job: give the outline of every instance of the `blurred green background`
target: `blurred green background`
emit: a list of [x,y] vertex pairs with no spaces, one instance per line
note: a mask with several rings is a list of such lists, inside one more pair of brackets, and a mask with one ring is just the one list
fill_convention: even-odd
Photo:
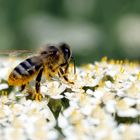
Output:
[[0,0],[0,50],[19,49],[35,49],[43,44],[48,43],[67,42],[71,46],[75,56],[78,64],[90,62],[91,63],[99,59],[104,56],[108,56],[109,58],[120,59],[140,59],[140,0],[105,0],[107,1],[99,0]]

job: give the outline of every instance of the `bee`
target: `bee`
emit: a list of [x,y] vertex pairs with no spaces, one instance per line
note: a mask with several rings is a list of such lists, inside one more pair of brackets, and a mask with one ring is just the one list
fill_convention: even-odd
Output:
[[49,80],[51,79],[56,75],[60,76],[58,77],[63,77],[64,80],[71,84],[73,84],[73,82],[69,81],[67,74],[68,72],[69,65],[71,60],[73,60],[74,64],[74,73],[76,73],[75,62],[72,55],[72,51],[70,47],[67,43],[59,43],[57,44],[47,44],[42,48],[40,50],[38,54],[33,56],[26,59],[14,68],[12,72],[10,74],[8,78],[8,84],[12,86],[19,86],[21,87],[21,91],[23,91],[28,83],[35,78],[36,78],[35,87],[35,92],[34,97],[36,100],[40,100],[42,99],[42,95],[40,92],[40,83],[42,76],[42,74],[45,75],[46,79]]

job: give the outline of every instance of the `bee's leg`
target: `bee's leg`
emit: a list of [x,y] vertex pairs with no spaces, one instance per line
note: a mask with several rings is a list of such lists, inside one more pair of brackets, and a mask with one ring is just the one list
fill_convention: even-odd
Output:
[[67,64],[65,69],[65,73],[67,73],[68,72],[69,64]]
[[62,68],[59,69],[60,71],[61,72],[57,74],[61,75],[59,74],[61,73],[62,76],[65,80],[66,81],[71,84],[75,84],[73,82],[69,81],[68,77],[65,75],[65,73]]
[[25,89],[26,85],[25,84],[21,86],[20,92],[21,92]]
[[59,73],[58,71],[58,76],[61,77],[60,71]]
[[36,89],[35,98],[37,100],[41,100],[42,99],[42,95],[40,93],[40,83],[42,75],[44,68],[43,66],[39,71],[39,72],[36,78],[35,91]]

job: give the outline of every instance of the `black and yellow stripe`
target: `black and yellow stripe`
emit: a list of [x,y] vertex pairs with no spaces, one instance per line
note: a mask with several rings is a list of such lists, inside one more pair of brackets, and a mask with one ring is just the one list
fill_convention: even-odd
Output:
[[24,84],[26,83],[33,78],[33,74],[34,76],[38,70],[39,70],[42,65],[42,63],[38,57],[32,57],[30,58],[29,58],[22,62],[17,66],[14,69],[11,73],[8,80],[8,83],[12,85],[14,84],[15,85],[20,85],[24,83]]

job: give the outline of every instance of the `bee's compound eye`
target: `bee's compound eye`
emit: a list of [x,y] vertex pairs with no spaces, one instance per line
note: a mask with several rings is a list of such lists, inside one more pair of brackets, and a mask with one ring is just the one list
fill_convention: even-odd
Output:
[[61,43],[60,42],[59,47],[63,54],[66,61],[68,61],[70,59],[71,55],[71,51],[69,45],[65,43]]
[[69,53],[69,51],[66,47],[64,50],[64,52]]
[[63,47],[62,50],[64,54],[66,60],[68,60],[70,57],[71,53],[69,48],[65,47]]

